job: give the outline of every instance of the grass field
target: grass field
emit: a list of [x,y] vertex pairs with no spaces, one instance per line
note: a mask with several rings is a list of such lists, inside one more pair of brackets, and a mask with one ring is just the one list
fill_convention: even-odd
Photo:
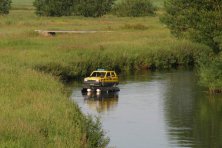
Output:
[[12,0],[12,4],[10,5],[12,5],[12,9],[19,9],[23,10],[28,9],[34,9],[33,4],[34,0]]
[[[68,99],[67,93],[64,93],[64,87],[59,78],[67,80],[72,79],[80,79],[94,69],[99,67],[113,69],[121,72],[131,70],[137,70],[153,68],[169,68],[179,65],[187,66],[194,63],[201,50],[205,49],[206,47],[183,40],[178,40],[172,37],[169,31],[164,25],[159,22],[159,13],[154,17],[132,18],[120,18],[110,15],[99,18],[65,17],[38,17],[34,14],[34,10],[26,9],[13,9],[8,16],[0,16],[0,94],[0,112],[0,147],[59,147],[90,147],[94,147],[103,145],[108,141],[100,134],[96,140],[89,136],[97,133],[90,133],[92,126],[87,126],[88,121],[84,115],[82,115],[77,106]],[[113,31],[109,33],[79,34],[59,34],[54,37],[39,35],[33,31],[37,29],[46,30],[94,30]],[[30,5],[32,1],[24,0],[14,0],[14,6],[25,5]]]
[[34,0],[12,0],[12,4],[15,6],[22,5],[29,5],[29,6],[33,4]]
[[[1,17],[0,27],[1,35],[0,47],[12,50],[19,63],[26,65],[27,67],[45,69],[48,71],[53,71],[59,75],[62,73],[75,77],[84,76],[89,71],[98,67],[110,68],[114,68],[118,70],[125,70],[157,67],[158,68],[169,68],[175,65],[184,65],[193,64],[193,53],[204,47],[182,40],[177,40],[171,36],[169,31],[164,25],[159,22],[159,17],[127,18],[120,18],[110,15],[99,18],[65,17],[58,18],[56,17],[37,17],[32,10],[13,10],[9,16]],[[45,37],[37,34],[33,30],[92,30],[113,31],[109,33],[81,34],[59,34],[55,37]],[[59,71],[63,69],[65,71]]]

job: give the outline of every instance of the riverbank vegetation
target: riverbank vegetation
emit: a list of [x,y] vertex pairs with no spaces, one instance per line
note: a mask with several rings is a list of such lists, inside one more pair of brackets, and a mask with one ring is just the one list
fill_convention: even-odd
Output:
[[[102,68],[113,69],[119,72],[126,72],[132,70],[157,69],[164,69],[181,66],[195,65],[203,55],[212,55],[210,48],[206,46],[186,40],[177,40],[172,36],[166,26],[160,23],[159,16],[163,13],[159,10],[155,16],[134,18],[126,17],[117,17],[109,14],[99,18],[87,18],[79,16],[61,17],[39,17],[35,15],[35,11],[31,3],[27,0],[23,3],[19,0],[15,0],[9,15],[0,17],[0,88],[1,95],[0,100],[1,109],[0,116],[1,123],[0,128],[1,138],[0,147],[30,147],[34,146],[57,147],[105,147],[108,141],[98,122],[93,122],[82,114],[76,105],[71,103],[64,91],[63,85],[59,79],[67,81],[76,79],[80,79],[96,68]],[[87,30],[110,31],[108,32],[100,32],[89,34],[58,34],[55,36],[42,36],[33,31],[38,29],[45,30]],[[96,140],[93,135],[97,135]]]
[[[42,74],[24,66],[11,56],[10,49],[1,48],[0,63],[0,102],[1,106],[0,119],[1,123],[0,128],[1,137],[0,142],[0,147],[74,147],[103,147],[107,144],[108,140],[104,135],[99,124],[92,122],[92,119],[88,118],[83,115],[75,104],[70,103],[63,91],[63,85],[57,81],[52,77],[50,75]],[[96,140],[92,135],[98,135]]]
[[221,15],[222,7],[222,1],[204,0],[200,2],[189,0],[182,1],[172,0],[166,0],[165,4],[165,8],[166,12],[161,19],[169,28],[174,36],[181,38],[186,38],[192,41],[207,45],[211,48],[212,52],[214,52],[214,56],[209,57],[205,56],[199,60],[200,69],[200,80],[202,84],[209,87],[210,92],[221,92],[222,88],[222,80],[221,65],[222,59],[221,61],[222,39],[222,13]]
[[165,3],[165,8],[166,12],[162,18],[162,21],[169,27],[171,31],[176,37],[180,37],[187,38],[195,42],[201,43],[209,46],[216,54],[220,52],[222,49],[220,45],[221,45],[222,41],[221,42],[222,30],[222,17],[221,13],[222,9],[222,1],[204,0],[200,3],[200,2],[190,0],[186,1],[168,0]]
[[215,56],[211,58],[211,59],[206,62],[201,62],[199,69],[200,81],[200,83],[204,86],[209,88],[209,92],[213,94],[216,93],[221,93],[222,91],[222,57],[220,54],[219,56]]

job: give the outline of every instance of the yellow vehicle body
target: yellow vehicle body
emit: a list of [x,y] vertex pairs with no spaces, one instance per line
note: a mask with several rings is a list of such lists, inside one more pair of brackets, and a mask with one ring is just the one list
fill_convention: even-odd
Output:
[[99,70],[95,71],[93,71],[90,76],[85,78],[84,81],[84,86],[85,88],[102,87],[111,87],[115,86],[119,84],[119,80],[117,75],[115,71]]

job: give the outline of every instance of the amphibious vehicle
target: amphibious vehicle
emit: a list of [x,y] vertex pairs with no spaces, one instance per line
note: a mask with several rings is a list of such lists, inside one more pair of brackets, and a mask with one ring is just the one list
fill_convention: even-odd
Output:
[[99,92],[101,91],[112,92],[119,91],[119,89],[120,88],[116,87],[119,83],[119,80],[117,75],[115,71],[106,70],[102,69],[98,69],[98,70],[92,72],[90,76],[85,78],[84,79],[82,92],[88,92],[95,91]]

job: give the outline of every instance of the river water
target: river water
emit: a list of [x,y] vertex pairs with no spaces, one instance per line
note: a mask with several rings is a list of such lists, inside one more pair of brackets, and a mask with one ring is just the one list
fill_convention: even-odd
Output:
[[81,93],[81,85],[79,84],[75,86],[71,97],[80,107],[85,114],[95,115],[100,117],[102,122],[103,127],[110,138],[110,147],[123,148],[149,148],[186,147],[215,148],[222,148],[222,96],[220,95],[213,96],[208,94],[205,89],[199,87],[197,83],[197,79],[194,72],[190,71],[184,71],[159,72],[148,72],[127,76],[122,76],[120,79],[120,92],[118,93],[102,95],[87,95],[83,96]]

